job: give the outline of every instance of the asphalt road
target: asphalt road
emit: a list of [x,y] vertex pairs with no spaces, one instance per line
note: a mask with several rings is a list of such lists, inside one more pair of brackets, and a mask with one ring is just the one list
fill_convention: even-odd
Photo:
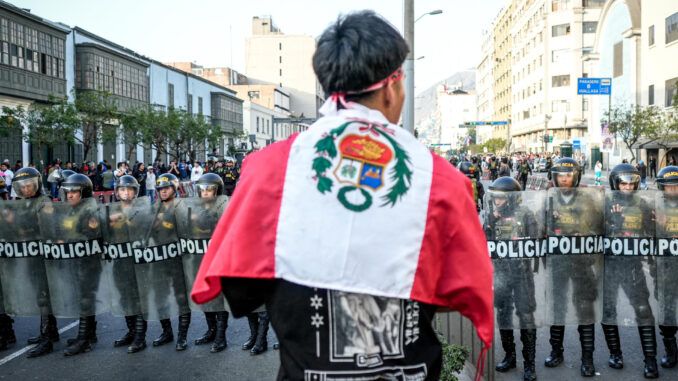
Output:
[[[161,333],[160,322],[150,322],[147,334],[147,349],[135,354],[127,354],[126,347],[114,348],[113,343],[126,329],[124,319],[107,314],[98,316],[98,342],[91,352],[72,357],[64,357],[63,352],[66,346],[66,339],[76,336],[77,323],[62,333],[53,353],[32,360],[26,357],[26,339],[38,332],[39,318],[16,318],[14,327],[17,335],[17,342],[7,350],[0,352],[0,380],[156,380],[275,380],[279,364],[278,351],[271,349],[276,335],[269,329],[269,350],[258,356],[251,356],[248,351],[241,350],[240,345],[249,337],[249,329],[246,318],[236,319],[230,317],[227,333],[228,349],[216,354],[209,353],[210,345],[195,346],[192,341],[202,335],[206,329],[204,314],[194,312],[188,335],[189,347],[183,352],[176,352],[173,344],[153,348],[151,342]],[[59,329],[70,327],[74,319],[58,319]],[[175,340],[177,323],[173,318]]]

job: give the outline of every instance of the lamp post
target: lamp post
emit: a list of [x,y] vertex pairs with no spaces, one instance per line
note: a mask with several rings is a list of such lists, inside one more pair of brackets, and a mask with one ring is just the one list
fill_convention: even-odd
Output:
[[405,87],[406,95],[402,118],[403,126],[406,130],[412,133],[414,132],[414,64],[415,59],[414,54],[414,23],[418,21],[426,15],[434,15],[441,14],[443,10],[434,10],[421,15],[415,21],[414,16],[414,0],[403,0],[404,18],[404,36],[410,50],[403,66],[405,73]]
[[543,138],[544,142],[544,155],[546,155],[547,150],[547,146],[548,142],[547,137],[548,132],[547,131],[548,127],[548,123],[551,118],[551,116],[547,114],[545,114],[544,123],[544,134]]

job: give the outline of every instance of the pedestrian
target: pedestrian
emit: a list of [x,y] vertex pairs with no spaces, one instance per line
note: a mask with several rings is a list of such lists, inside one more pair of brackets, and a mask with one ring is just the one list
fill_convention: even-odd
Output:
[[653,154],[651,155],[650,156],[649,163],[650,177],[652,178],[656,178],[657,174],[657,162],[656,158]]
[[595,166],[595,185],[599,186],[601,185],[602,167],[600,160],[597,160]]
[[144,195],[146,195],[146,184],[147,170],[144,163],[139,163],[133,172],[132,176],[136,178],[139,185],[139,194],[143,196]]
[[585,171],[587,162],[584,154],[582,154],[580,159],[579,162],[580,167],[582,172],[582,176],[585,175]]
[[[312,63],[327,100],[319,111],[324,115],[307,130],[265,148],[244,160],[239,186],[215,230],[197,276],[192,293],[193,300],[202,304],[224,293],[235,317],[241,317],[264,304],[280,341],[280,379],[397,379],[409,374],[418,379],[439,379],[443,352],[432,326],[437,305],[455,309],[471,319],[484,346],[481,359],[491,342],[494,329],[492,301],[492,269],[485,237],[474,207],[470,181],[441,156],[433,154],[398,124],[405,96],[403,63],[410,49],[394,26],[370,10],[341,15],[318,39]],[[314,176],[302,175],[312,165]],[[384,167],[399,169],[382,173]]]
[[151,203],[152,204],[155,202],[156,196],[155,184],[156,180],[155,170],[152,166],[148,166],[145,183],[146,196],[150,197]]
[[646,182],[647,168],[644,162],[644,161],[640,160],[636,167],[639,171],[641,184],[644,190],[648,189]]
[[502,163],[500,168],[497,174],[499,178],[500,177],[511,176],[510,169],[508,165],[508,160],[506,157],[502,157],[501,161]]
[[60,167],[60,163],[58,161],[54,161],[50,169],[49,169],[47,181],[50,186],[50,194],[53,200],[54,199],[58,198],[58,185],[63,179],[62,171]]
[[14,176],[14,172],[10,169],[10,165],[11,165],[8,159],[5,159],[1,165],[0,164],[0,168],[4,174],[6,187],[8,193],[12,195],[12,183]]

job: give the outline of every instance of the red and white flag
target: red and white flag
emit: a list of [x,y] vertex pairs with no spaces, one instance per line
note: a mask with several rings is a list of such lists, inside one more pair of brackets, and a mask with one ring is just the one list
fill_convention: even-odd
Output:
[[268,279],[278,278],[306,286],[414,300],[459,311],[473,322],[482,341],[490,347],[493,333],[493,313],[492,266],[474,203],[470,181],[441,157],[431,153],[408,132],[389,123],[381,113],[356,104],[352,109],[343,109],[319,120],[306,131],[248,156],[243,165],[239,184],[216,228],[196,279],[191,296],[196,303],[205,303],[221,293],[220,277]]

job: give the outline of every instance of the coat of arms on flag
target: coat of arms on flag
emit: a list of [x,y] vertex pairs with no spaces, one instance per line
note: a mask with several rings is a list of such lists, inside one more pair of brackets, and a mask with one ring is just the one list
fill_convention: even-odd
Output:
[[[407,152],[403,150],[394,137],[394,131],[386,126],[358,119],[349,121],[325,134],[315,145],[317,156],[313,162],[312,168],[315,172],[314,180],[318,181],[317,188],[321,193],[332,192],[333,180],[326,174],[327,170],[334,166],[332,173],[337,182],[346,185],[339,189],[337,197],[344,207],[350,210],[358,212],[368,209],[372,203],[372,194],[386,185],[391,185],[386,195],[382,197],[385,201],[382,206],[389,204],[394,205],[409,189],[412,172],[408,165],[410,160]],[[344,135],[346,128],[353,123],[358,123],[360,134],[350,133]],[[395,164],[391,166],[389,176],[384,176],[384,172],[395,160]],[[360,195],[351,195],[351,192],[359,192]],[[336,140],[340,144],[337,150]],[[338,162],[334,159],[339,155]]]

